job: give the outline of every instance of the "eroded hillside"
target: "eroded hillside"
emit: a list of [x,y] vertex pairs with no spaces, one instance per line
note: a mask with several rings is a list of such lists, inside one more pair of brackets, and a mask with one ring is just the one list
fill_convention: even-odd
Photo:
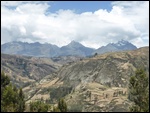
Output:
[[[63,67],[59,70],[58,77],[61,79],[59,80],[67,83],[65,84],[70,83],[69,85],[77,86],[79,82],[80,83],[85,83],[94,82],[99,83],[105,85],[117,87],[127,87],[129,77],[134,74],[135,69],[140,67],[144,67],[148,75],[149,69],[149,48],[147,47],[145,48],[141,48],[137,50],[131,51],[121,52],[109,53],[101,55],[96,56],[92,58],[86,59],[83,60]],[[75,80],[75,84],[74,82]]]
[[16,55],[1,54],[1,70],[2,70],[10,76],[11,80],[11,82],[19,86],[23,86],[22,87],[30,84],[35,81],[38,81],[47,75],[57,71],[61,66],[60,64],[54,62],[49,58],[44,58],[28,57]]
[[42,99],[46,100],[50,98],[50,103],[55,104],[58,98],[64,97],[68,105],[69,112],[70,111],[124,111],[128,111],[128,108],[131,104],[127,98],[127,93],[128,93],[127,89],[129,78],[133,75],[136,68],[143,67],[146,71],[147,75],[149,75],[149,47],[144,47],[136,50],[130,51],[119,52],[109,53],[101,55],[96,56],[91,58],[83,59],[77,62],[69,63],[63,66],[56,72],[44,77],[41,81],[24,88],[23,91],[28,92],[27,101],[28,104],[31,100]]

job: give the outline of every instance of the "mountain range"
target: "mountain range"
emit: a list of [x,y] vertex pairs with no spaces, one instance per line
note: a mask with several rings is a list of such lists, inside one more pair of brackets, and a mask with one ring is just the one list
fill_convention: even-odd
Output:
[[105,46],[103,46],[97,49],[95,49],[83,46],[83,45],[78,42],[74,41],[72,41],[67,45],[60,48],[58,46],[46,43],[44,44],[40,44],[39,42],[31,43],[23,42],[19,42],[15,41],[6,43],[1,45],[1,53],[10,54],[15,54],[27,56],[45,57],[51,57],[66,56],[70,55],[75,56],[79,56],[83,57],[90,56],[94,55],[95,53],[102,54],[108,52],[122,51],[127,50],[133,50],[138,48],[129,42],[124,40],[122,40],[115,43],[110,43]]
[[129,42],[124,40],[121,40],[116,43],[110,43],[105,46],[103,46],[94,51],[95,52],[99,54],[102,54],[108,52],[124,51],[125,50],[133,50],[137,49],[137,47]]
[[99,55],[95,55],[89,58],[87,56],[86,58],[73,56],[63,56],[50,58],[32,57],[27,56],[15,55],[1,54],[1,69],[11,77],[11,81],[12,83],[22,87],[25,94],[26,104],[28,104],[32,101],[39,100],[43,99],[43,101],[49,101],[52,105],[56,104],[59,98],[63,98],[66,100],[68,111],[76,111],[89,112],[87,111],[96,112],[128,112],[128,108],[132,103],[128,99],[128,85],[130,77],[135,74],[135,70],[138,68],[143,67],[147,75],[149,75],[149,47],[143,47],[135,50],[116,52],[111,52]]

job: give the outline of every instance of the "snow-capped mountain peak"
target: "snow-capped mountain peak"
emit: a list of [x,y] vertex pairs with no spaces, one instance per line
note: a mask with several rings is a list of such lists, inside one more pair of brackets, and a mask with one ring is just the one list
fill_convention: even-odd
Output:
[[121,40],[116,43],[110,43],[105,46],[101,47],[95,51],[95,53],[102,54],[108,52],[121,51],[128,50],[132,50],[137,49],[137,47],[133,45],[133,44],[129,42],[124,40]]
[[113,45],[120,46],[124,46],[128,44],[130,42],[123,40],[121,40],[119,41]]

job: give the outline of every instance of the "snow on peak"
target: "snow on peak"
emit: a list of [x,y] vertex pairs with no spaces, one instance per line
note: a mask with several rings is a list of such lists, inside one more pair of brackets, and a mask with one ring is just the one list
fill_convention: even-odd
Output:
[[118,41],[115,45],[119,46],[123,46],[127,44],[128,42],[129,41],[122,40],[120,41]]

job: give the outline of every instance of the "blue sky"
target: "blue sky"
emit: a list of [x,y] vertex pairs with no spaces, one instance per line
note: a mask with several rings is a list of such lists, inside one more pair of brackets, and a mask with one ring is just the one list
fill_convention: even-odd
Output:
[[68,9],[71,10],[75,10],[76,13],[89,12],[93,12],[99,9],[107,9],[105,10],[110,11],[112,8],[111,2],[109,1],[57,1],[49,3],[51,6],[49,9],[50,12],[55,12],[59,10],[59,9],[68,10]]
[[1,44],[8,42],[15,41],[19,41],[33,43],[33,42],[48,43],[54,44],[60,47],[68,44],[73,40],[81,43],[85,46],[94,48],[98,48],[106,45],[109,43],[115,43],[122,39],[126,40],[132,43],[138,47],[149,46],[149,1],[89,1],[2,1],[1,4]]

